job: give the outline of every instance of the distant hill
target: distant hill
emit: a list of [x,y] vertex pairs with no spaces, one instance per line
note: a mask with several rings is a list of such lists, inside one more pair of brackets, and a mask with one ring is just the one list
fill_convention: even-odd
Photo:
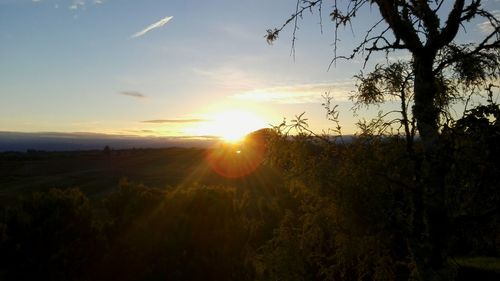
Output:
[[[18,152],[24,152],[29,150],[48,151],[69,151],[100,150],[107,146],[113,149],[154,148],[183,147],[187,148],[192,147],[207,148],[212,147],[220,141],[218,137],[210,136],[172,137],[145,137],[129,135],[117,135],[93,133],[84,132],[80,133],[40,132],[29,133],[0,131],[0,152],[5,152],[9,151]],[[263,144],[267,143],[270,138],[274,133],[270,128],[264,128],[248,134],[246,140],[253,142],[259,142]],[[351,135],[346,135],[343,140],[347,143],[352,141],[354,137]]]
[[0,151],[23,151],[32,150],[55,151],[66,151],[102,149],[106,146],[116,149],[145,148],[187,147],[209,147],[213,145],[217,142],[217,138],[208,136],[198,137],[148,137],[86,133],[54,133],[50,132],[34,133],[8,132],[0,132]]

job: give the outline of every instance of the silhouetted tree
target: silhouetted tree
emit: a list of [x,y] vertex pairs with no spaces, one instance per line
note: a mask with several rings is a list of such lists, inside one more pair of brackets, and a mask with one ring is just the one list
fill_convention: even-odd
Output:
[[103,149],[103,153],[107,155],[109,155],[111,153],[111,149],[107,144]]
[[[415,0],[362,0],[336,1],[331,2],[330,18],[334,23],[335,38],[334,43],[335,52],[332,63],[340,59],[352,59],[359,55],[364,56],[366,63],[374,52],[390,52],[404,50],[410,53],[412,60],[403,64],[392,64],[376,67],[373,73],[358,76],[360,83],[358,88],[359,92],[354,97],[358,102],[366,104],[385,102],[387,96],[398,96],[402,102],[402,121],[408,141],[412,141],[413,132],[409,125],[408,105],[412,105],[412,112],[423,148],[422,158],[415,161],[415,177],[412,220],[412,232],[409,245],[415,266],[414,275],[421,280],[433,280],[445,269],[446,257],[447,224],[443,175],[446,171],[439,154],[441,149],[440,134],[441,116],[446,116],[447,106],[456,98],[480,91],[488,81],[498,78],[500,71],[500,21],[490,12],[482,8],[482,0],[433,1]],[[363,39],[348,56],[337,55],[338,29],[351,24],[362,9],[375,4],[381,16],[367,31]],[[317,8],[320,14],[323,5],[330,1],[316,0],[297,0],[294,13],[280,28],[268,29],[266,39],[270,43],[277,39],[280,32],[288,25],[293,25],[292,49],[294,48],[298,23],[304,13]],[[460,28],[475,19],[483,19],[489,27],[483,38],[477,42],[464,42],[457,39]]]

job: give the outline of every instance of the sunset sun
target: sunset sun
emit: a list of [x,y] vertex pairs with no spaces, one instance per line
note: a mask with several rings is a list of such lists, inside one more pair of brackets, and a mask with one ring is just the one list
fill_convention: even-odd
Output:
[[268,126],[265,120],[259,116],[251,112],[238,110],[233,110],[229,111],[224,111],[211,114],[210,115],[207,122],[192,130],[198,135],[210,135],[218,137],[227,142],[237,142],[243,139],[248,133]]
[[239,111],[228,111],[214,115],[214,124],[216,128],[217,135],[227,142],[235,142],[239,141],[244,138],[246,134],[259,129],[266,126],[264,120],[256,115],[249,112]]

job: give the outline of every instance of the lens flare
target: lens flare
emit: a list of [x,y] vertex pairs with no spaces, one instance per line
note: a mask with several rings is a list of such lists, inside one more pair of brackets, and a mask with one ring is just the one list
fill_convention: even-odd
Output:
[[207,160],[211,168],[218,174],[227,178],[240,178],[252,174],[261,164],[265,155],[265,145],[261,140],[248,139],[238,144],[222,143],[217,147],[209,151],[207,155]]

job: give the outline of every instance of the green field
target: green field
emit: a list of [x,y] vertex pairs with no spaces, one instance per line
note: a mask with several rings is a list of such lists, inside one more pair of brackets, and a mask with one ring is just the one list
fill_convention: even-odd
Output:
[[123,179],[161,189],[196,183],[202,185],[218,185],[231,186],[243,188],[251,186],[255,188],[277,179],[277,174],[271,169],[262,165],[252,174],[244,178],[229,178],[219,175],[212,169],[207,160],[208,149],[194,148],[167,148],[163,149],[143,149],[115,150],[108,152],[100,151],[51,152],[5,153],[0,154],[0,202],[8,202],[13,198],[24,194],[56,188],[64,189],[74,187],[78,188],[91,198],[100,197],[118,189],[118,183]]

